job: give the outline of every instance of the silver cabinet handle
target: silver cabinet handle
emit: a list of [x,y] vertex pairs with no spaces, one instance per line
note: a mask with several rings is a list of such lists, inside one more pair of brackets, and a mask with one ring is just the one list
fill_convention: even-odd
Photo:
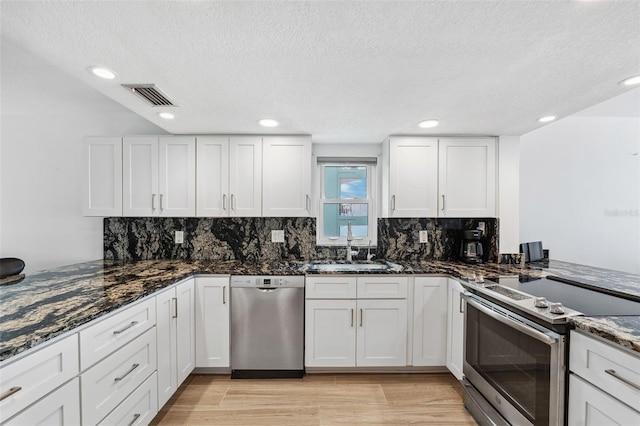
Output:
[[174,316],[173,314],[172,318],[177,318],[178,316],[178,299],[176,298],[172,298],[172,300],[174,303]]
[[113,334],[120,334],[132,327],[139,323],[137,322],[139,321],[132,321],[130,324],[121,329],[113,331]]
[[230,204],[231,209],[234,210],[235,210],[235,195],[233,194],[231,194],[230,199],[231,203]]
[[223,286],[222,291],[223,289],[222,296],[223,304],[226,304],[226,286]]
[[392,212],[395,211],[396,207],[396,196],[394,195],[393,194],[391,199],[392,203]]
[[134,364],[133,364],[130,370],[126,372],[123,376],[117,377],[115,379],[116,382],[123,380],[125,378],[135,370],[139,365],[140,364],[136,363]]
[[223,205],[223,210],[225,211],[227,210],[226,203],[226,198],[227,198],[226,194],[223,194],[223,201],[222,199]]
[[612,369],[608,369],[604,372],[610,375],[628,385],[638,390],[640,390],[640,385],[637,384],[625,378],[618,375],[616,371]]
[[361,307],[360,312],[360,327],[364,326],[363,325],[363,310]]
[[444,211],[445,209],[445,195],[440,196],[442,197],[442,205],[441,210]]
[[1,401],[22,390],[22,387],[16,386],[18,387],[12,387],[2,395],[0,397],[0,401]]
[[460,294],[459,297],[459,313],[464,313],[463,302],[462,294]]
[[163,194],[159,194],[159,204],[160,212],[162,212],[163,208],[162,202],[163,198]]
[[155,211],[156,210],[155,205],[155,198],[156,194],[152,194],[152,201],[151,199],[152,203],[152,211]]
[[127,425],[130,426],[134,425],[141,415],[142,414],[137,413],[135,414],[134,415],[132,421]]
[[305,207],[308,213],[309,212],[310,214],[310,197],[307,193],[305,196]]
[[355,326],[354,325],[354,310],[352,307],[351,312],[351,327]]

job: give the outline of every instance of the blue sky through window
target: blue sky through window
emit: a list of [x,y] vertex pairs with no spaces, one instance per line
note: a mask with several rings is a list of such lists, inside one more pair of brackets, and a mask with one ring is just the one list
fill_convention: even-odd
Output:
[[366,198],[366,177],[361,179],[342,179],[340,186],[341,198],[356,198],[361,199]]

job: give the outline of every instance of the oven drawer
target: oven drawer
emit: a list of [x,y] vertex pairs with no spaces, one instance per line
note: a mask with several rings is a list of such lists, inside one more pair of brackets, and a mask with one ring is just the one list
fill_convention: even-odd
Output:
[[606,343],[572,330],[570,344],[570,370],[631,407],[640,407],[640,358]]

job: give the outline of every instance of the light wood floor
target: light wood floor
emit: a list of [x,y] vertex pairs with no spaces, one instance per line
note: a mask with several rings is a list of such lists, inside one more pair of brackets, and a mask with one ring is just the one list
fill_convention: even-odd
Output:
[[425,425],[477,425],[463,406],[461,385],[449,374],[348,374],[340,375],[310,374],[301,379],[277,380],[231,380],[229,376],[213,375],[191,375],[163,408],[151,424],[156,425],[337,425],[341,424],[394,425],[404,424]]

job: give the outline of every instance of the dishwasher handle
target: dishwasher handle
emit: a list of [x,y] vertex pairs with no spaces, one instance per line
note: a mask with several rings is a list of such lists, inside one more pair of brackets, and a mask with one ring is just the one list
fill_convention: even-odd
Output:
[[272,292],[278,289],[279,288],[273,287],[256,287],[256,289],[262,292]]

